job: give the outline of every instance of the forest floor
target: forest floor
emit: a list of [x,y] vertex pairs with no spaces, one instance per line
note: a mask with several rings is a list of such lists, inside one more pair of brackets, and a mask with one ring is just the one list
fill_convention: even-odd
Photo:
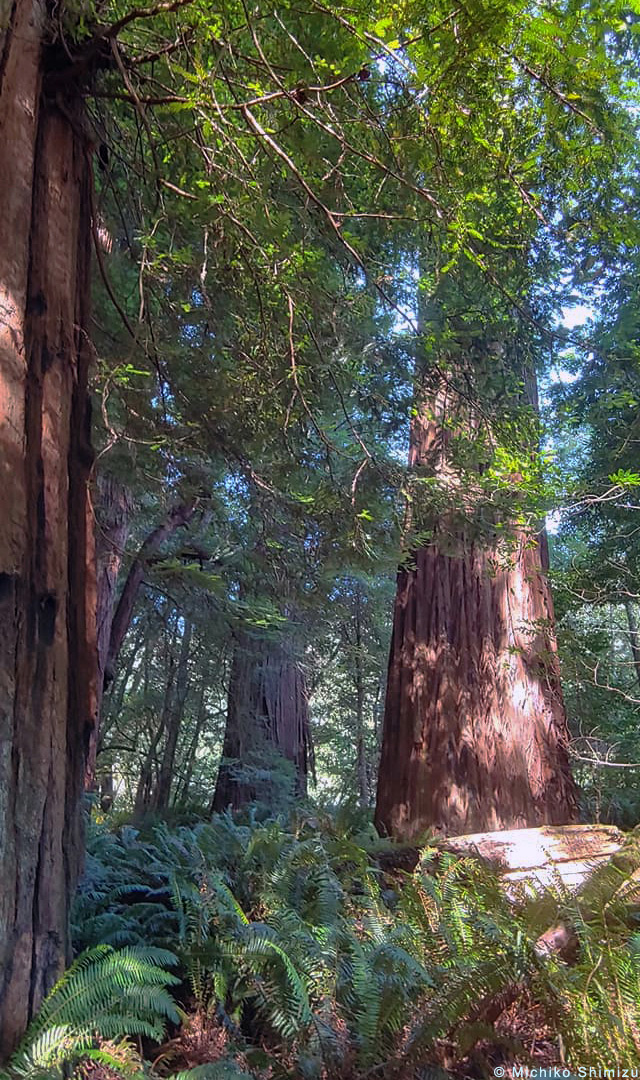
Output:
[[[516,1066],[539,1069],[612,1060],[636,1064],[637,975],[640,940],[629,890],[637,887],[640,847],[632,833],[621,851],[594,873],[587,892],[576,898],[561,887],[515,906],[494,869],[473,856],[373,842],[331,816],[243,822],[226,813],[191,825],[97,823],[90,829],[87,865],[73,914],[76,951],[112,946],[117,961],[119,950],[168,950],[149,957],[167,970],[155,969],[154,980],[167,980],[175,1006],[168,1033],[142,1048],[150,1076],[167,1079],[197,1067],[199,1080],[472,1080],[511,1075]],[[571,954],[539,948],[540,937],[565,924],[573,935]],[[86,1080],[116,1080],[92,1066]]]

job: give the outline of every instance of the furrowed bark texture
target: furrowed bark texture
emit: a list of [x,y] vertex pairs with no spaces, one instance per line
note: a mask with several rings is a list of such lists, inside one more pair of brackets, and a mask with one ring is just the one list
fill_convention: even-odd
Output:
[[221,764],[212,806],[212,811],[221,811],[230,806],[236,809],[257,798],[264,798],[268,784],[257,785],[243,778],[244,766],[255,767],[259,765],[261,749],[278,752],[294,765],[297,793],[305,794],[311,755],[308,696],[304,672],[285,644],[252,640],[246,634],[238,643],[234,651],[229,689],[227,719]]
[[[546,576],[545,537],[521,530],[511,552],[506,554],[467,528],[460,514],[436,522],[431,542],[414,552],[414,566],[398,573],[376,810],[378,829],[408,840],[430,827],[449,835],[547,824],[565,824],[577,819],[577,800],[567,757],[567,730],[554,637],[552,601]],[[410,464],[455,485],[455,474],[449,463],[452,416],[468,427],[471,422],[459,400],[453,400],[448,388],[421,402],[411,431]]]
[[0,1059],[12,1050],[28,1021],[60,973],[66,957],[68,904],[76,881],[82,849],[81,801],[86,753],[96,714],[95,579],[92,522],[88,498],[88,481],[91,464],[87,337],[90,265],[90,166],[85,147],[70,116],[76,103],[61,108],[43,93],[46,55],[43,45],[48,9],[36,0],[16,0],[0,46],[0,143],[2,150],[0,217],[0,547]]

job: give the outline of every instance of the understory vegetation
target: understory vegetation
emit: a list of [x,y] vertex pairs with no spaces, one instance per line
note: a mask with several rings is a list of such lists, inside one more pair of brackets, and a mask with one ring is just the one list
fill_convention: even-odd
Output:
[[[228,813],[189,826],[92,824],[86,866],[73,912],[73,937],[79,956],[53,990],[3,1076],[23,1080],[70,1074],[94,1079],[115,1076],[189,1076],[192,1080],[390,1078],[488,1075],[496,1065],[616,1062],[621,1068],[636,1065],[639,1053],[640,993],[640,847],[633,833],[618,856],[597,872],[578,900],[559,884],[535,896],[526,885],[509,889],[477,857],[457,857],[427,845],[418,851],[374,840],[363,816],[318,817],[300,812],[293,820],[237,821]],[[571,927],[570,956],[545,950],[543,934],[559,926]],[[407,853],[420,860],[412,874],[400,867]]]

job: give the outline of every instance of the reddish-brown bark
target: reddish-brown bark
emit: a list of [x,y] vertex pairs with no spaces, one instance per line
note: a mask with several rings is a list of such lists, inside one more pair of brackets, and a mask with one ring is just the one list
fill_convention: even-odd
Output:
[[90,266],[90,162],[82,134],[82,117],[74,96],[53,99],[43,91],[46,6],[36,0],[16,0],[0,46],[0,144],[3,148],[0,217],[0,484],[2,507],[0,531],[0,1058],[11,1051],[30,1017],[60,973],[67,951],[68,904],[77,876],[82,847],[81,797],[86,753],[96,714],[95,580],[92,521],[87,493],[91,463],[88,373],[90,356],[87,338]]
[[[375,822],[381,830],[408,840],[430,827],[451,835],[551,823],[562,824],[576,820],[577,802],[567,756],[567,732],[554,637],[552,601],[546,576],[544,535],[521,529],[510,551],[501,550],[471,526],[473,492],[470,493],[468,526],[459,508],[434,523],[431,542],[415,551],[412,566],[398,573]],[[422,401],[411,432],[410,466],[437,476],[453,492],[460,478],[451,464],[451,433],[459,423],[470,435],[474,422],[468,406],[442,386]]]
[[261,751],[265,750],[265,769],[270,767],[269,753],[279,753],[294,766],[297,792],[305,794],[311,753],[307,686],[303,670],[285,644],[253,640],[246,635],[237,644],[234,652],[229,689],[227,719],[221,764],[212,805],[213,811],[221,811],[229,807],[238,808],[257,798],[269,799],[268,784],[262,783],[257,788],[250,778],[250,769],[259,767]]

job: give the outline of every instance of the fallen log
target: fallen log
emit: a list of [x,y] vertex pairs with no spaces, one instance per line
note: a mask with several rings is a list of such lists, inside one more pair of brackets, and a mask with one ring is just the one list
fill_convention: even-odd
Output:
[[[473,855],[495,870],[506,884],[507,895],[514,901],[542,894],[548,887],[564,889],[575,895],[579,895],[599,868],[605,865],[620,851],[625,841],[625,835],[613,825],[582,825],[550,826],[472,834],[444,839],[437,844],[440,849],[461,856]],[[561,923],[548,928],[535,942],[535,950],[541,957],[555,954],[569,964],[577,961],[579,946],[577,935],[571,926]]]
[[551,886],[561,886],[574,893],[582,889],[597,868],[609,861],[621,848],[625,840],[624,834],[613,825],[590,825],[544,826],[531,828],[472,834],[442,839],[435,843],[438,849],[462,856],[474,855],[496,870],[505,882],[516,884],[521,883],[535,894]]
[[[549,826],[464,835],[437,840],[434,845],[438,851],[450,853],[460,857],[476,857],[500,875],[507,895],[515,903],[522,903],[542,896],[547,889],[564,890],[574,896],[580,906],[589,893],[584,891],[596,873],[619,854],[627,839],[614,825],[570,825],[566,826]],[[554,955],[569,965],[577,963],[580,946],[578,935],[570,923],[557,922],[538,937],[533,947],[540,958]],[[505,985],[501,990],[482,999],[469,1014],[467,1021],[491,1026],[526,991],[529,981],[525,978]],[[636,870],[619,891],[629,897],[636,896],[635,884],[640,890],[640,870]]]

